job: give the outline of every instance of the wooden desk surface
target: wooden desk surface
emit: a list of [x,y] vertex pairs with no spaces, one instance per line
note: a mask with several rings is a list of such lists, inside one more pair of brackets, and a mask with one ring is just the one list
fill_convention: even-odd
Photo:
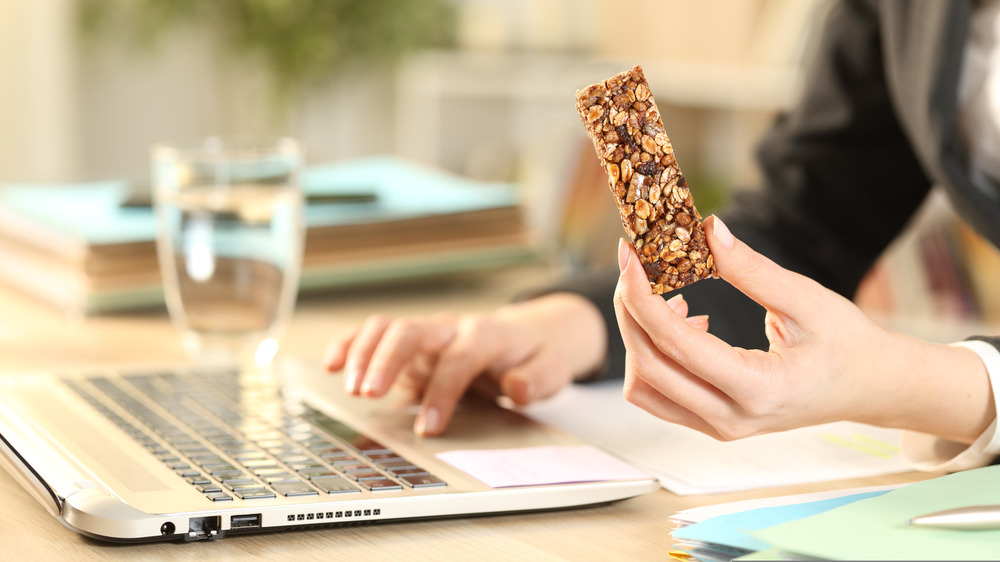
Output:
[[[669,515],[684,508],[764,496],[913,481],[931,476],[915,473],[737,493],[680,497],[664,490],[606,506],[564,511],[350,527],[269,534],[183,544],[113,545],[90,540],[63,527],[4,471],[0,470],[0,532],[3,558],[13,560],[138,558],[159,559],[242,559],[250,556],[266,559],[317,559],[333,555],[348,560],[392,559],[573,560],[617,559],[664,560],[671,547]],[[169,362],[185,358],[164,310],[123,313],[76,320],[0,285],[0,371],[34,371],[91,364]],[[492,276],[477,275],[446,283],[426,283],[393,292],[385,289],[302,297],[283,343],[282,353],[309,359],[320,359],[328,341],[374,311],[397,316],[442,311],[484,311],[506,301],[519,290],[535,286],[550,275],[544,268],[529,266],[505,270]]]

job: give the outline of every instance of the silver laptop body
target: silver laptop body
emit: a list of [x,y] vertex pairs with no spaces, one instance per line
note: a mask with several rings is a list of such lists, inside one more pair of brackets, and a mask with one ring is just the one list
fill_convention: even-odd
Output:
[[92,538],[120,542],[215,539],[229,535],[300,528],[577,507],[616,501],[656,490],[660,486],[654,477],[629,480],[492,488],[434,457],[445,450],[581,444],[577,439],[486,401],[466,401],[459,408],[445,438],[420,438],[411,431],[416,406],[401,396],[370,401],[345,395],[341,378],[301,365],[283,365],[276,375],[239,374],[230,369],[196,370],[181,366],[97,369],[66,373],[0,375],[0,463],[51,513],[71,529]]

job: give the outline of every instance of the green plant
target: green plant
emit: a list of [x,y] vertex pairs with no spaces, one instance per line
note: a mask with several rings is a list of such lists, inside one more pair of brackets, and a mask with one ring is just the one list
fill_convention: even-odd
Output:
[[277,99],[286,101],[307,85],[330,78],[351,64],[360,62],[378,64],[391,63],[401,55],[415,48],[451,46],[454,40],[454,8],[448,0],[80,0],[78,16],[83,37],[89,42],[121,41],[147,52],[154,50],[165,35],[184,25],[209,26],[211,32],[218,34],[237,56],[255,56],[271,74]]

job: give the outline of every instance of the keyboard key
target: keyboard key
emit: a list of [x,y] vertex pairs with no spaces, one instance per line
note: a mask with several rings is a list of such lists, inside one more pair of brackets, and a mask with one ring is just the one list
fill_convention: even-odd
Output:
[[422,488],[446,486],[447,483],[435,476],[426,473],[404,476],[399,478],[405,485],[415,488]]
[[385,475],[373,470],[362,470],[358,471],[353,471],[345,473],[348,477],[357,481],[385,479]]
[[363,462],[353,457],[346,458],[330,461],[330,463],[336,467],[341,467],[361,463]]
[[231,456],[242,454],[255,452],[255,449],[242,441],[234,440],[221,440],[214,444],[221,449],[227,454]]
[[232,497],[224,492],[214,492],[205,494],[205,497],[209,499],[214,502],[232,501]]
[[306,455],[297,452],[289,454],[286,453],[282,454],[276,454],[276,457],[281,461],[287,464],[290,463],[297,463],[314,462],[312,458]]
[[247,448],[248,449],[226,450],[226,453],[237,460],[241,462],[252,460],[260,460],[267,459],[267,456],[259,451]]
[[335,445],[324,440],[316,443],[308,444],[307,446],[309,450],[317,454],[326,453],[331,453],[335,452],[342,451],[342,449]]
[[395,476],[402,476],[422,474],[427,474],[427,471],[421,468],[417,467],[408,467],[406,468],[393,469],[388,471],[390,475]]
[[251,479],[230,479],[223,481],[223,485],[230,490],[237,490],[242,489],[257,488],[261,487],[260,483]]
[[260,459],[246,460],[239,459],[242,465],[247,468],[251,469],[260,468],[277,468],[277,465],[273,459],[265,458]]
[[321,458],[327,461],[332,461],[350,458],[352,456],[346,451],[341,450],[337,450],[329,451],[329,450],[318,454]]
[[328,494],[350,493],[360,492],[360,489],[349,480],[341,477],[336,476],[334,477],[318,478],[310,480],[312,483]]
[[306,462],[286,463],[290,469],[296,471],[313,468],[323,468],[324,466],[318,462],[312,461]]
[[298,480],[299,478],[295,473],[289,472],[282,472],[263,477],[262,479],[269,484],[277,482],[289,481],[290,480]]
[[269,448],[265,449],[269,454],[279,458],[279,461],[283,455],[301,455],[302,453],[301,449],[295,447],[289,446],[284,446],[282,447],[277,447]]
[[288,473],[288,471],[283,468],[277,467],[271,467],[269,468],[260,468],[253,470],[254,474],[259,477],[266,477],[277,474]]
[[318,495],[318,493],[315,489],[301,481],[291,481],[287,482],[276,483],[272,485],[273,489],[279,494],[290,497]]
[[207,484],[203,485],[197,485],[196,488],[199,491],[205,493],[213,493],[222,492],[222,489],[218,486],[214,484]]
[[215,466],[227,464],[221,457],[213,453],[207,453],[205,454],[193,455],[190,457],[192,461],[199,466],[205,467],[206,466]]
[[234,490],[234,494],[241,499],[245,500],[262,499],[271,499],[276,497],[274,493],[262,487],[261,488],[249,489],[244,489]]
[[325,467],[311,467],[313,468],[308,468],[297,471],[298,474],[306,478],[311,477],[327,475],[328,476],[334,475],[336,474]]
[[333,476],[338,476],[335,472],[328,471],[321,472],[312,474],[304,473],[298,473],[302,476],[310,480],[325,478]]
[[371,460],[388,461],[397,459],[402,460],[394,453],[375,453],[367,454],[366,452],[366,457]]
[[377,480],[367,480],[360,482],[360,484],[372,491],[378,491],[399,490],[403,489],[401,485],[391,480],[385,478]]
[[343,472],[371,471],[372,467],[365,463],[352,462],[354,463],[334,463],[337,469]]
[[217,470],[225,470],[237,468],[231,464],[225,461],[220,459],[219,461],[208,461],[200,463],[200,465],[203,469],[208,471]]

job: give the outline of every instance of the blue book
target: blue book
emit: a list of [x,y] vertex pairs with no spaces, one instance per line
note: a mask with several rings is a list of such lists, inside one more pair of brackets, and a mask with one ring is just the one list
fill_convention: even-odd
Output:
[[[391,157],[375,157],[307,167],[300,178],[306,198],[307,235],[301,288],[310,290],[453,272],[520,261],[537,255],[524,221],[516,184],[477,181]],[[61,307],[88,313],[162,304],[155,244],[155,222],[148,191],[140,192],[123,180],[62,185],[2,185],[0,194],[0,278]]]

